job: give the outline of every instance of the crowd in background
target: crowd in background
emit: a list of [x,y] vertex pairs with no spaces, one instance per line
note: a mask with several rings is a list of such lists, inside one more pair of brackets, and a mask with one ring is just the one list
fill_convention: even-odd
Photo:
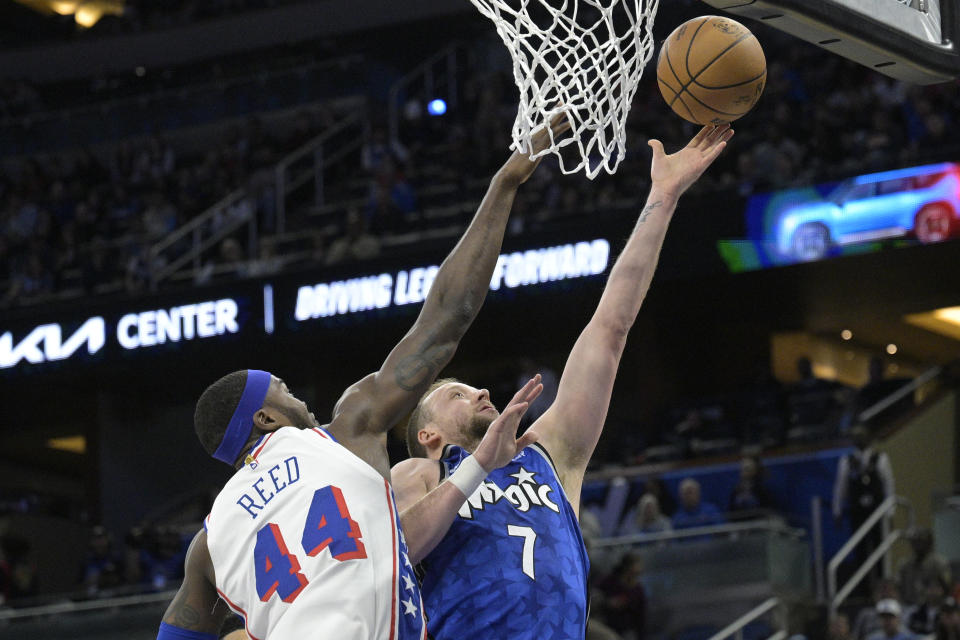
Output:
[[[581,518],[585,538],[591,551],[593,595],[592,618],[615,631],[619,636],[596,636],[636,640],[655,636],[647,626],[648,599],[643,561],[638,551],[644,545],[664,545],[662,533],[762,518],[782,518],[783,505],[778,505],[765,485],[765,473],[760,458],[746,455],[741,461],[739,479],[726,504],[715,504],[702,499],[700,483],[691,477],[681,480],[677,494],[672,494],[656,475],[645,479],[640,497],[625,510],[615,535],[628,536],[640,547],[607,558],[591,547],[600,534],[600,527],[594,514],[585,510]],[[866,580],[841,609],[828,620],[822,635],[812,634],[808,638],[824,637],[828,640],[955,640],[960,637],[960,615],[957,605],[960,594],[960,582],[954,574],[950,562],[935,551],[934,536],[929,528],[916,528],[909,532],[910,554],[899,564],[891,578],[882,578],[879,572]],[[669,544],[690,544],[737,534],[708,533],[675,540]],[[767,637],[773,630],[757,632],[748,637]],[[796,640],[803,640],[805,636],[792,636]]]
[[0,298],[0,308],[48,301],[65,292],[86,295],[122,290],[133,294],[147,289],[155,263],[148,248],[196,214],[272,167],[278,159],[330,124],[323,110],[301,113],[290,135],[282,138],[267,130],[256,117],[232,129],[205,152],[183,156],[162,136],[118,143],[104,156],[85,151],[23,162],[0,176],[0,280],[8,283]]
[[[41,157],[7,158],[0,188],[0,304],[13,307],[41,301],[74,285],[63,273],[80,268],[85,291],[104,281],[136,286],[155,265],[144,264],[144,245],[156,240],[193,217],[279,159],[278,152],[308,138],[330,122],[315,122],[296,139],[280,141],[254,117],[209,152],[193,158],[162,131],[148,137],[114,142],[107,151],[69,150]],[[956,158],[960,145],[951,133],[960,102],[955,83],[928,87],[907,86],[772,30],[761,35],[778,54],[771,57],[766,91],[755,111],[738,124],[735,144],[695,186],[694,191],[740,195],[835,180],[872,171]],[[506,156],[516,99],[510,68],[499,42],[481,39],[469,51],[461,71],[459,96],[445,117],[429,116],[423,95],[407,95],[396,139],[389,139],[383,113],[374,107],[364,151],[346,176],[363,176],[368,185],[366,201],[358,205],[350,192],[355,180],[329,184],[326,202],[343,202],[330,243],[339,242],[331,262],[368,259],[377,255],[385,237],[428,227],[435,209],[478,200],[483,190],[468,179],[490,175]],[[511,233],[522,233],[555,218],[633,212],[647,184],[647,136],[675,143],[687,139],[695,129],[665,107],[650,73],[646,75],[635,100],[627,126],[628,153],[617,174],[588,181],[579,176],[562,178],[555,163],[548,160],[517,198]],[[41,107],[41,90],[22,80],[0,86],[0,114],[26,114]],[[208,259],[221,264],[236,260],[235,275],[248,275],[239,263],[258,258],[217,246]],[[118,246],[102,247],[106,238]]]
[[910,538],[911,554],[900,566],[895,577],[874,579],[870,604],[835,614],[829,621],[827,640],[919,640],[924,637],[939,640],[954,640],[960,637],[960,612],[957,607],[960,596],[960,583],[955,580],[949,562],[934,551],[934,539],[930,530],[921,528],[913,532]]
[[[114,142],[98,151],[70,149],[42,156],[6,159],[0,184],[0,309],[48,301],[69,290],[85,295],[146,292],[158,265],[148,248],[232,191],[253,186],[284,154],[331,125],[336,115],[322,111],[301,115],[291,134],[278,137],[255,116],[233,129],[203,154],[184,150],[166,133]],[[735,145],[693,190],[742,196],[930,161],[960,159],[960,143],[954,134],[960,102],[956,84],[912,88],[771,31],[762,33],[771,54],[767,90],[756,111],[738,125]],[[431,207],[449,207],[458,198],[479,199],[478,187],[469,178],[489,175],[506,156],[516,97],[511,74],[493,51],[500,43],[490,40],[473,46],[456,105],[443,118],[427,115],[424,95],[408,95],[397,138],[388,135],[384,117],[374,109],[369,134],[353,168],[361,186],[360,196],[331,184],[330,200],[342,199],[333,236],[317,242],[308,260],[315,266],[370,260],[388,251],[385,238],[425,227]],[[618,463],[633,464],[739,452],[745,443],[771,445],[852,435],[858,413],[905,381],[885,379],[882,369],[872,369],[868,385],[858,391],[814,376],[809,360],[798,362],[799,382],[785,387],[765,371],[745,394],[675,407],[643,438],[623,443]],[[578,176],[562,180],[556,165],[548,160],[518,197],[511,233],[522,233],[556,218],[634,209],[647,184],[647,137],[679,143],[695,130],[666,109],[649,72],[636,98],[628,125],[629,153],[617,174],[589,182]],[[873,640],[936,633],[938,638],[960,639],[957,586],[946,562],[934,553],[931,533],[917,530],[911,539],[913,554],[891,581],[875,580],[872,606],[839,614],[830,621],[831,640]],[[778,514],[781,508],[766,489],[761,458],[747,455],[740,463],[740,479],[724,504],[704,500],[697,479],[683,479],[675,495],[653,477],[618,520],[617,535],[654,534]],[[118,544],[104,528],[93,528],[88,553],[78,570],[78,588],[90,598],[110,595],[129,587],[164,590],[181,578],[186,539],[173,526],[134,529]],[[593,578],[597,595],[595,616],[624,638],[643,639],[646,629],[642,561],[626,553]],[[105,20],[98,30],[109,33],[168,26],[275,3],[267,0],[182,1],[132,3],[124,18]],[[205,257],[207,279],[219,266],[236,265],[230,278],[276,272],[271,192],[254,189],[245,205],[254,208],[266,236],[252,253],[236,238],[227,238]],[[29,542],[5,537],[0,556],[0,592],[6,600],[27,597],[38,591],[28,560]],[[0,118],[28,116],[44,107],[42,87],[22,81],[0,83]]]

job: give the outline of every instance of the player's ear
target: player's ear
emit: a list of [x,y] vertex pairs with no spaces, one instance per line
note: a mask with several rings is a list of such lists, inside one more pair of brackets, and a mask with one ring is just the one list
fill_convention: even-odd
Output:
[[256,427],[264,431],[274,431],[289,422],[281,419],[282,416],[277,415],[275,411],[269,408],[265,407],[257,411],[254,415],[253,420]]
[[442,444],[442,438],[438,431],[437,431],[429,426],[418,431],[417,436],[418,442],[428,451],[440,448]]

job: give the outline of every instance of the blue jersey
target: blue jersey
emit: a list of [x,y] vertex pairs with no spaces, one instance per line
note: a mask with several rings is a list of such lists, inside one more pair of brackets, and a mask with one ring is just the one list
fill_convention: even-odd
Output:
[[[422,563],[424,575],[422,591],[430,636],[439,640],[458,638],[508,638],[512,640],[583,639],[587,615],[587,579],[589,562],[577,519],[566,497],[550,457],[541,446],[534,444],[520,452],[509,464],[490,473],[483,484],[465,502],[444,538]],[[470,453],[457,446],[447,446],[441,461],[441,480],[451,474]]]

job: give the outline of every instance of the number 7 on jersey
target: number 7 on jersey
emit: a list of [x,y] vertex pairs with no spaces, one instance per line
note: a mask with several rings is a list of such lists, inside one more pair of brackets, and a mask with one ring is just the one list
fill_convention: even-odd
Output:
[[533,528],[528,526],[508,525],[507,529],[508,535],[516,537],[524,538],[522,554],[522,572],[535,581],[534,556],[534,548],[537,535]]

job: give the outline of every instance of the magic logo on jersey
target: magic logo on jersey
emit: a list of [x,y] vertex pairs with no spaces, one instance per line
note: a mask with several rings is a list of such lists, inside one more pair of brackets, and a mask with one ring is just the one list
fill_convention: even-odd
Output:
[[[508,502],[521,512],[526,512],[535,507],[544,507],[560,514],[560,508],[549,496],[554,491],[550,485],[538,482],[536,478],[537,472],[528,471],[521,465],[518,471],[508,475],[517,481],[504,488],[489,480],[482,483],[468,499],[459,510],[459,515],[465,519],[472,519],[476,511],[483,511],[486,505],[495,504],[503,499]],[[524,456],[522,452],[518,458]]]

